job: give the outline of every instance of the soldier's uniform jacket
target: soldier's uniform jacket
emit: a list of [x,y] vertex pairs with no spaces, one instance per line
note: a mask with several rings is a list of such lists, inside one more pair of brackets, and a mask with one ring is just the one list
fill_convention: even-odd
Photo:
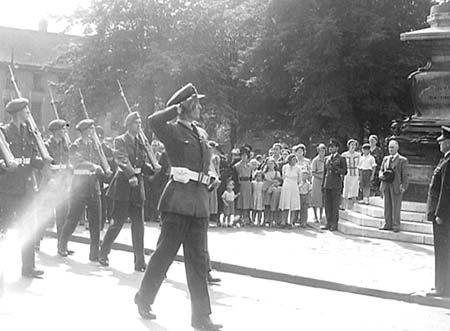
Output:
[[69,147],[66,143],[64,139],[61,139],[58,143],[53,136],[47,140],[46,145],[48,151],[53,160],[51,164],[56,165],[63,165],[68,166],[69,164]]
[[77,194],[83,197],[90,197],[100,195],[100,186],[99,181],[100,175],[96,174],[95,169],[95,165],[100,165],[100,159],[92,141],[93,140],[83,141],[80,137],[71,144],[70,149],[70,162],[73,168],[74,174],[72,180],[71,190],[72,194]]
[[347,163],[344,157],[343,157],[338,153],[335,155],[329,155],[325,160],[325,170],[323,180],[323,188],[328,189],[341,189],[343,182],[343,178],[347,173]]
[[[150,116],[149,121],[150,127],[154,132],[158,138],[165,146],[171,167],[184,167],[196,172],[208,174],[210,167],[211,153],[208,147],[206,132],[198,127],[191,128],[182,122],[167,123],[176,118],[178,114],[176,107],[170,107]],[[209,217],[209,193],[206,185],[193,181],[186,182],[186,184],[174,181],[171,177],[164,190],[159,203],[159,210],[162,212],[168,212],[197,217]]]
[[448,153],[439,163],[435,169],[432,178],[429,189],[427,204],[427,219],[430,221],[434,221],[436,216],[442,218],[444,222],[450,222],[450,164],[449,166],[450,158],[450,153]]
[[[136,204],[141,205],[145,198],[143,174],[150,174],[151,172],[150,168],[146,165],[144,151],[142,146],[138,140],[127,133],[126,133],[119,136],[114,139],[114,161],[118,167],[111,181],[110,186],[107,192],[107,196],[116,201],[130,201]],[[131,187],[129,180],[132,176],[137,176],[138,180],[138,187]]]
[[13,172],[0,172],[0,193],[3,193],[11,195],[23,195],[29,192],[36,191],[38,190],[36,177],[38,170],[43,168],[44,163],[38,155],[37,148],[32,135],[25,125],[20,128],[18,128],[12,121],[1,128],[4,134],[6,139],[9,143],[11,151],[15,158],[21,165]]

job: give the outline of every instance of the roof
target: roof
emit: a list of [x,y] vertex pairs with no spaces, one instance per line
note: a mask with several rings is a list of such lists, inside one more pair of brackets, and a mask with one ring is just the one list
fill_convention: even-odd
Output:
[[62,64],[54,64],[57,58],[64,50],[64,46],[81,42],[83,37],[58,33],[54,33],[32,30],[20,29],[0,26],[0,62],[5,62],[10,63],[12,56],[17,64],[41,67],[48,66],[55,68],[63,69],[67,67]]

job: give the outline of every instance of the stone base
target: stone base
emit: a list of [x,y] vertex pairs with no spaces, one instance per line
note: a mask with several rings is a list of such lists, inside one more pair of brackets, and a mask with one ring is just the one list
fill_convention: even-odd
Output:
[[426,202],[427,199],[428,189],[435,166],[431,165],[419,164],[409,164],[409,185],[407,190],[404,195],[403,200],[405,201],[422,202]]

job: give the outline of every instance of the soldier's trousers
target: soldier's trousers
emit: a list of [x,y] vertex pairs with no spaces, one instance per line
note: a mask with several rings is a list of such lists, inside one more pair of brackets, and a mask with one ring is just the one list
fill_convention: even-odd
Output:
[[435,289],[439,292],[446,296],[450,296],[450,219],[444,219],[444,223],[440,225],[433,221],[434,246],[435,254]]
[[328,189],[324,188],[324,206],[327,223],[327,227],[333,229],[337,229],[339,218],[339,207],[341,195],[341,189]]
[[188,286],[190,294],[192,315],[193,317],[208,315],[211,313],[210,301],[207,284],[206,238],[208,219],[170,213],[162,213],[162,221],[161,232],[157,247],[155,251],[151,257],[139,290],[138,295],[139,300],[149,305],[153,304],[158,291],[165,277],[167,271],[174,259],[181,244],[183,244],[184,259]]
[[136,266],[141,266],[145,264],[144,253],[144,226],[142,205],[137,205],[127,201],[114,201],[112,216],[112,220],[103,240],[100,252],[100,257],[106,257],[110,253],[113,242],[114,242],[121,230],[125,221],[126,221],[129,216],[131,222],[132,242],[134,254],[134,262]]
[[67,244],[87,206],[87,212],[89,225],[90,239],[90,250],[89,259],[92,260],[98,259],[100,235],[100,225],[101,201],[99,195],[88,197],[82,197],[75,194],[72,194],[69,205],[69,211],[60,238],[59,248],[65,250],[67,249]]
[[10,228],[16,221],[19,227],[18,227],[22,241],[21,256],[22,254],[22,273],[26,273],[35,269],[35,253],[34,249],[37,235],[37,229],[35,217],[36,216],[33,204],[32,203],[32,195],[11,195],[0,193],[0,200],[1,216],[6,229]]

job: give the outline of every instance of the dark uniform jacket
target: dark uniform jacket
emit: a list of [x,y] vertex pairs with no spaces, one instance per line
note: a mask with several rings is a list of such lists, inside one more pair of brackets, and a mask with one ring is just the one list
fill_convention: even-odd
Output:
[[323,180],[323,188],[328,189],[342,189],[343,180],[343,176],[347,175],[347,164],[345,159],[337,153],[336,155],[330,155],[326,157],[325,164],[325,168]]
[[57,142],[54,138],[53,136],[47,140],[46,145],[48,151],[53,160],[50,164],[57,165],[64,165],[68,166],[69,164],[69,147],[63,139],[61,141]]
[[450,152],[440,161],[433,174],[429,189],[427,204],[427,217],[428,221],[434,221],[436,216],[442,218],[444,222],[450,222],[450,164],[449,166],[450,158]]
[[[72,193],[82,197],[90,197],[100,195],[100,186],[99,181],[100,175],[95,173],[95,165],[100,166],[100,159],[92,141],[93,140],[85,141],[79,138],[73,142],[70,148],[70,163],[72,164],[74,171],[74,175],[72,179],[71,191]],[[89,175],[77,175],[76,170],[86,170],[92,173]]]
[[[140,205],[145,199],[145,195],[143,177],[143,173],[147,174],[151,172],[145,161],[145,156],[143,148],[139,141],[127,133],[126,133],[119,136],[114,139],[114,160],[118,167],[111,181],[110,186],[107,192],[107,196],[114,200],[121,201],[131,201],[136,204]],[[138,187],[131,187],[129,180],[132,176],[137,176],[138,180]],[[135,173],[139,171],[139,175]]]
[[[208,174],[210,167],[211,155],[207,143],[206,133],[201,129],[196,127],[195,131],[181,122],[167,123],[176,118],[178,114],[176,107],[171,107],[150,116],[149,121],[150,127],[155,133],[158,138],[165,146],[171,167],[184,167],[196,172],[201,172]],[[165,188],[160,199],[159,208],[160,212],[170,212],[185,215],[203,218],[209,216],[209,193],[206,185],[194,181],[190,181],[185,184],[170,179]]]
[[11,122],[1,128],[7,141],[9,142],[11,151],[16,159],[20,159],[29,164],[19,166],[14,172],[0,172],[0,193],[11,195],[23,195],[28,192],[37,191],[37,186],[38,184],[36,175],[39,169],[43,169],[44,163],[38,155],[38,152],[32,135],[24,124],[20,129],[12,122]]

